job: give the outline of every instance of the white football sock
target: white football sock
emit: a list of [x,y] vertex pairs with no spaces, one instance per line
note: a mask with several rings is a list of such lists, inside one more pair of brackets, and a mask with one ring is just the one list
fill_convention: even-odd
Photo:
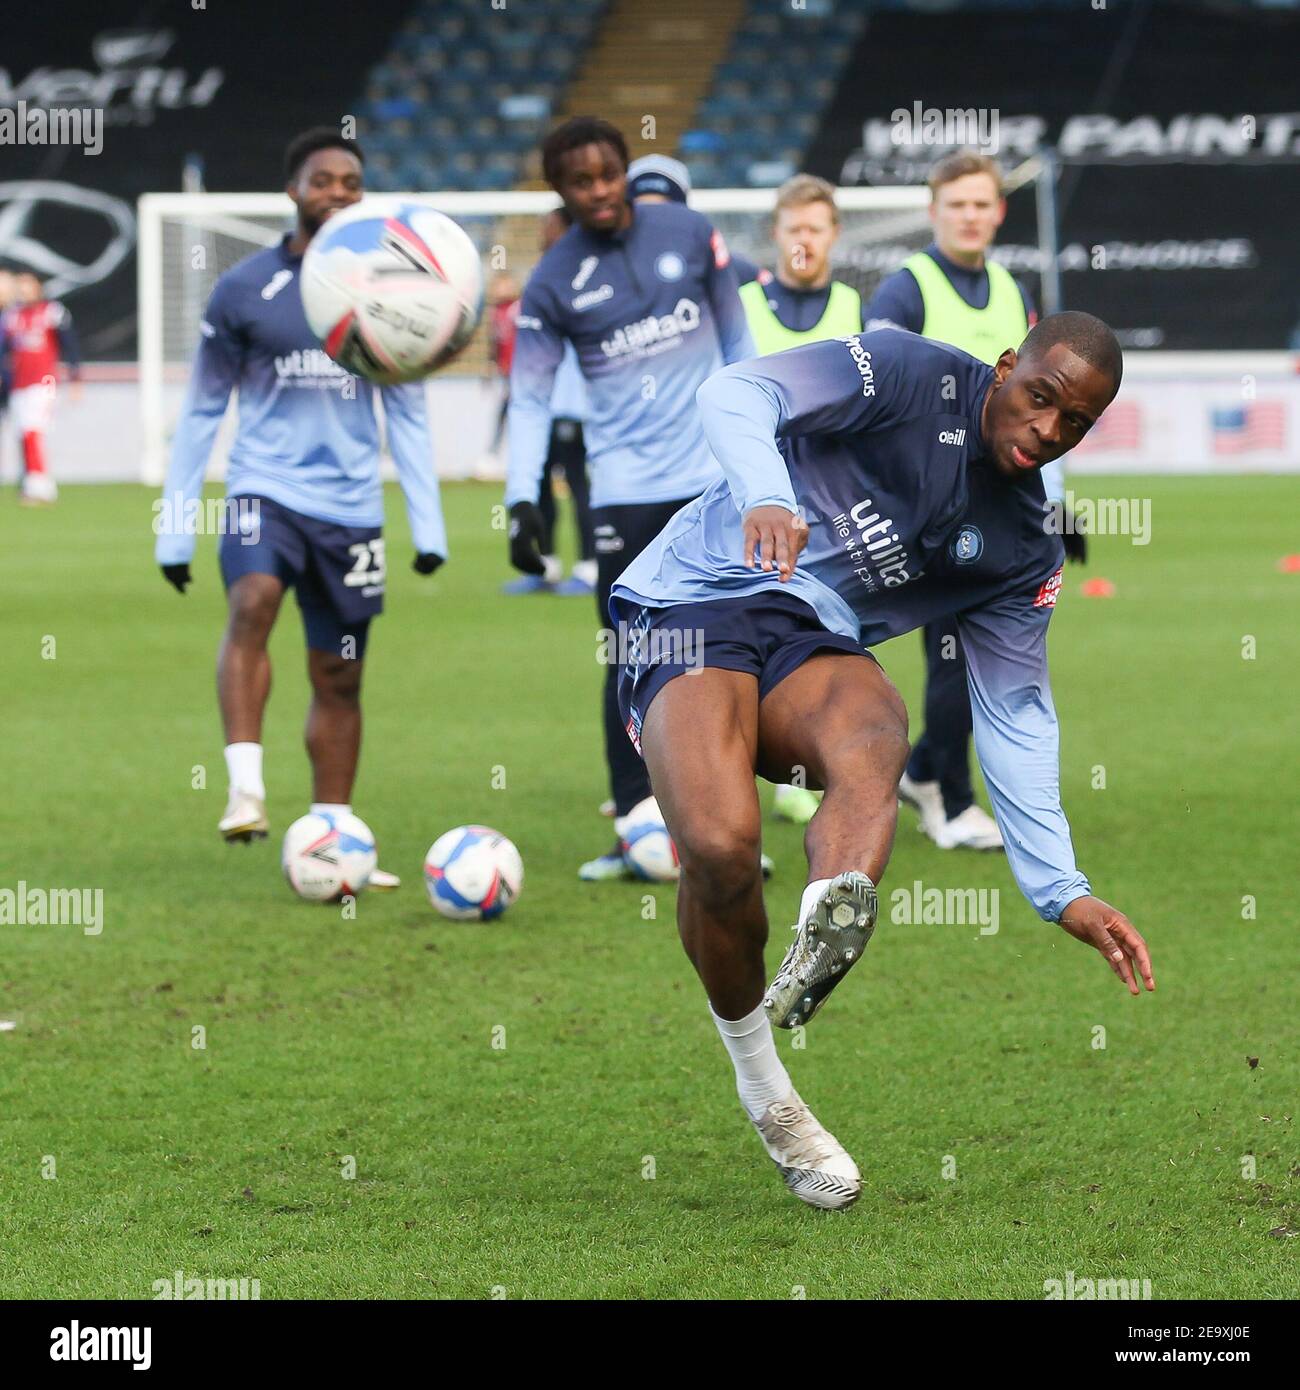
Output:
[[266,793],[263,778],[263,748],[260,743],[248,742],[236,742],[226,746],[224,751],[231,790],[238,790],[265,801]]
[[805,889],[802,897],[798,924],[801,925],[815,906],[823,893],[832,881],[829,877],[810,881]]
[[309,807],[311,814],[331,814],[336,815],[351,814],[352,809],[351,804],[331,803],[313,803]]
[[738,1093],[747,1112],[755,1119],[762,1115],[770,1104],[788,1096],[793,1090],[792,1082],[776,1051],[771,1024],[760,1002],[751,1013],[738,1020],[731,1021],[721,1018],[710,1007],[710,1011],[735,1068]]
[[591,587],[595,587],[598,575],[597,563],[594,559],[576,561],[572,568],[572,575]]
[[543,578],[546,583],[553,585],[558,584],[563,577],[563,564],[557,555],[543,555],[542,559],[544,570]]

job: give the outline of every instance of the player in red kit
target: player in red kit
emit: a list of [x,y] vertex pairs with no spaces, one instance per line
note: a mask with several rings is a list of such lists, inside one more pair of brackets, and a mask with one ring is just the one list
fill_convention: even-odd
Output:
[[10,409],[22,443],[23,469],[19,500],[28,505],[52,504],[57,498],[57,487],[47,468],[44,437],[52,414],[61,362],[66,363],[72,381],[80,381],[80,357],[70,314],[60,302],[45,300],[40,278],[32,272],[20,272],[15,278],[15,302],[0,319],[0,354],[6,358]]

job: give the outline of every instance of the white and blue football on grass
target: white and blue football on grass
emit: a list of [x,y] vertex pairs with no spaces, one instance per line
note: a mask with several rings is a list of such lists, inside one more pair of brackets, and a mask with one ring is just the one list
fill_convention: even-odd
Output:
[[624,860],[635,876],[646,881],[661,882],[676,882],[680,875],[680,865],[676,849],[665,824],[656,799],[652,796],[642,801],[618,822],[618,832]]
[[354,896],[364,890],[378,862],[374,836],[364,822],[352,814],[310,813],[296,820],[286,831],[282,848],[282,867],[287,881],[299,896],[310,901],[325,902],[336,901],[345,896]]
[[430,901],[440,914],[454,920],[491,920],[500,917],[521,892],[524,874],[521,856],[513,842],[490,827],[471,825],[458,827],[440,836],[429,849],[424,866],[425,881]]
[[480,319],[483,305],[483,271],[478,251],[465,231],[448,217],[412,199],[368,197],[345,211],[334,215],[314,237],[304,257],[300,279],[302,301],[308,323],[331,357],[348,371],[384,386],[421,379],[447,362],[468,343]]

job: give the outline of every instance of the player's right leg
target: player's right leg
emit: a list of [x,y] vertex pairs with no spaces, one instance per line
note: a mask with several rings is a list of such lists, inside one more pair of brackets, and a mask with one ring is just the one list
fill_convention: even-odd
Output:
[[683,945],[708,995],[713,1020],[731,1058],[742,1104],[790,1190],[804,1202],[827,1209],[849,1206],[861,1192],[861,1178],[852,1159],[802,1102],[776,1052],[771,1025],[762,1007],[767,929],[760,862],[761,813],[754,778],[758,732],[758,655],[750,648],[745,615],[727,604],[678,607],[667,611],[689,624],[699,618],[716,624],[692,647],[723,665],[704,665],[687,674],[669,674],[667,665],[630,663],[620,689],[629,731],[638,732],[655,791],[682,863],[678,891],[678,926]]
[[268,644],[287,587],[301,569],[302,558],[291,531],[281,523],[280,509],[266,498],[238,498],[242,525],[223,534],[219,561],[227,593],[228,617],[218,654],[217,686],[226,744],[225,755],[229,777],[228,805],[218,827],[228,842],[265,838],[269,828],[263,777],[262,722],[272,680]]

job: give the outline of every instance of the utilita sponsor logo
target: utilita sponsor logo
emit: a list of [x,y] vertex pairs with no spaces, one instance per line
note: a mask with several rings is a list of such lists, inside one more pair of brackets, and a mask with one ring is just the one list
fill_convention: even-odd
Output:
[[683,335],[698,329],[700,321],[700,308],[694,301],[684,298],[679,300],[671,314],[660,316],[652,315],[619,328],[607,339],[602,340],[601,347],[607,359],[628,355],[653,355],[679,346]]
[[875,591],[877,575],[886,588],[901,587],[913,577],[908,571],[909,556],[897,533],[892,531],[893,520],[872,509],[876,506],[870,497],[854,506],[849,514],[838,514],[831,522],[843,544],[846,553],[855,566],[854,573],[869,590]]
[[863,382],[862,395],[866,398],[875,397],[874,375],[870,351],[865,349],[858,338],[854,336],[848,336],[841,339],[848,349]]
[[298,350],[275,357],[275,368],[278,382],[282,385],[293,386],[339,387],[352,380],[351,374],[341,367],[321,349]]

